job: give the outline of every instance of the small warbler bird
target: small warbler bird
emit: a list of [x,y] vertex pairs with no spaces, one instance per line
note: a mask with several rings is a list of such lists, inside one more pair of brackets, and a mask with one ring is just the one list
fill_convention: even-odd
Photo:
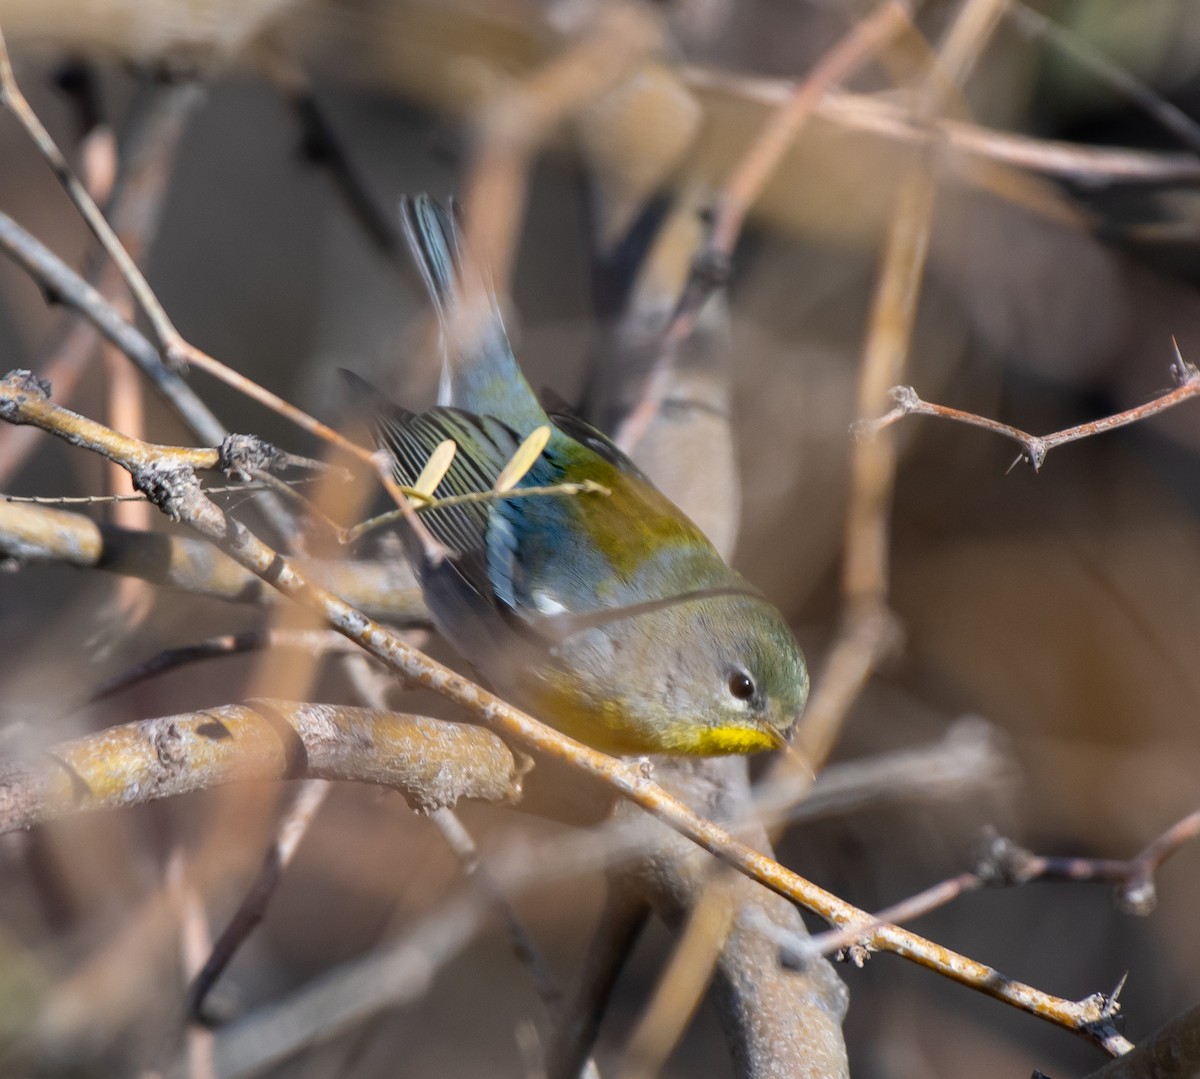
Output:
[[538,428],[546,444],[514,489],[592,483],[584,493],[497,497],[422,511],[420,519],[449,557],[430,557],[428,538],[405,526],[405,543],[437,629],[499,691],[570,736],[609,752],[713,755],[752,752],[782,745],[807,697],[808,675],[798,644],[780,613],[724,561],[698,528],[604,435],[573,415],[545,412],[518,368],[494,299],[464,251],[455,219],[429,197],[421,196],[402,202],[404,230],[440,320],[444,353],[440,406],[418,414],[388,405],[358,378],[359,390],[373,397],[377,441],[392,456],[395,480],[411,488],[440,442],[454,440],[457,454],[433,494],[438,498],[489,491],[517,449]]

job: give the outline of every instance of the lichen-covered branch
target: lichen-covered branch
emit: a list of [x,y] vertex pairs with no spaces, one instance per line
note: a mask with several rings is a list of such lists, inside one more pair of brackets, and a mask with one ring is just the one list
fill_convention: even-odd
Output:
[[262,700],[121,725],[51,747],[30,761],[0,761],[0,832],[10,832],[74,813],[131,805],[243,780],[313,777],[374,783],[398,789],[415,808],[427,811],[453,804],[460,798],[510,802],[519,798],[522,769],[507,746],[489,730],[418,716],[337,706]]

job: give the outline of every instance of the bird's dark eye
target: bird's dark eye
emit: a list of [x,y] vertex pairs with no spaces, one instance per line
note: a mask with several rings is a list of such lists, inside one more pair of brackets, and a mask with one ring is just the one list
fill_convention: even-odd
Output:
[[739,700],[748,701],[754,697],[756,691],[754,682],[745,671],[738,670],[730,673],[727,684],[729,691],[733,697]]

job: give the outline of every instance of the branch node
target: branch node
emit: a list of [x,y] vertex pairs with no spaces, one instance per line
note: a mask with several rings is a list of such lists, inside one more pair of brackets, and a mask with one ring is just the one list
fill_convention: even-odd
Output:
[[186,348],[179,341],[171,341],[162,346],[160,352],[164,365],[175,374],[185,376],[189,369],[189,354]]
[[1031,852],[989,828],[985,832],[977,848],[973,871],[986,886],[1005,887],[1023,884],[1037,874],[1036,858]]
[[1130,879],[1120,883],[1114,892],[1114,902],[1118,910],[1123,913],[1140,916],[1149,915],[1157,906],[1157,890],[1153,877],[1148,873],[1139,873]]
[[133,486],[157,506],[173,521],[179,521],[186,512],[189,504],[201,491],[200,485],[191,467],[168,464],[160,459],[128,468]]
[[837,961],[851,963],[857,968],[862,969],[871,956],[872,950],[868,944],[862,941],[858,941],[840,950],[835,957]]
[[11,387],[13,392],[0,399],[0,418],[13,423],[25,422],[18,418],[22,407],[31,397],[38,400],[49,400],[52,391],[50,381],[35,375],[30,370],[16,369],[7,373],[2,380],[6,387]]
[[228,478],[247,483],[255,472],[271,472],[273,464],[280,455],[278,448],[254,435],[238,434],[230,433],[223,441],[219,449],[218,467]]
[[895,403],[895,407],[900,413],[905,415],[913,413],[921,406],[922,402],[913,386],[899,385],[894,387],[889,391],[889,395]]
[[728,253],[707,246],[696,254],[690,269],[692,280],[707,295],[727,285],[732,273],[732,263]]
[[1088,1028],[1101,1035],[1110,1031],[1116,1034],[1116,1022],[1120,1016],[1121,1006],[1118,998],[1125,985],[1128,975],[1126,971],[1110,993],[1097,992],[1079,1001],[1079,1006],[1086,1018]]
[[1134,1047],[1121,1031],[1124,1023],[1118,998],[1124,987],[1128,976],[1126,971],[1110,993],[1096,993],[1078,1002],[1078,1006],[1086,1018],[1081,1031],[1114,1057],[1122,1055]]

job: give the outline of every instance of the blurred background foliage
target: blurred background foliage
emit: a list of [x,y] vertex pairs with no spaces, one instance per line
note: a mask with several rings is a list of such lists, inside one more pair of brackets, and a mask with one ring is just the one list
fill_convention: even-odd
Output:
[[[934,739],[960,714],[982,715],[1002,733],[1018,764],[1011,785],[951,801],[917,799],[802,826],[782,842],[780,860],[870,910],[960,870],[989,822],[1036,851],[1126,856],[1194,806],[1200,757],[1198,405],[1189,404],[1152,421],[1054,451],[1039,474],[1014,461],[1016,448],[973,429],[913,418],[898,428],[905,449],[893,504],[892,597],[905,643],[852,710],[837,753],[847,759]],[[366,239],[322,171],[304,158],[296,115],[264,73],[263,42],[283,43],[313,78],[317,97],[377,202],[391,208],[401,192],[457,190],[467,159],[469,119],[482,99],[561,50],[588,4],[396,0],[0,0],[0,18],[28,96],[64,148],[78,145],[77,109],[53,84],[65,61],[87,61],[117,131],[163,72],[204,75],[207,98],[187,128],[147,267],[160,299],[189,340],[324,419],[337,419],[336,368],[362,370],[411,406],[431,399],[418,285]],[[935,223],[908,378],[922,395],[1042,433],[1137,405],[1169,386],[1173,334],[1186,360],[1200,353],[1200,206],[1193,185],[1058,178],[947,152],[940,160]],[[736,564],[790,615],[817,671],[838,624],[837,582],[858,361],[894,185],[912,147],[820,114],[800,135],[760,201],[735,255],[728,303],[737,485],[713,484],[714,498],[742,498]],[[605,375],[589,253],[680,179],[718,189],[767,114],[761,99],[704,73],[787,80],[802,76],[846,30],[848,3],[679,0],[651,5],[665,44],[634,91],[648,95],[618,138],[594,118],[614,103],[600,99],[539,157],[519,241],[511,319],[530,378],[575,403]],[[80,1015],[64,1006],[38,1067],[47,1074],[134,1074],[160,1050],[161,1022],[179,1002],[170,962],[140,962],[131,914],[159,878],[164,853],[178,837],[198,842],[223,795],[215,793],[6,837],[0,847],[0,1031],[26,1031],[44,995],[72,988]],[[261,680],[246,657],[181,671],[81,714],[70,703],[95,682],[164,647],[258,624],[259,613],[162,592],[139,623],[127,618],[115,580],[34,564],[0,578],[0,691],[11,745],[43,745],[92,726],[235,701]],[[1162,870],[1158,909],[1141,921],[1115,912],[1105,886],[1046,884],[970,896],[920,922],[922,933],[1068,998],[1111,988],[1126,971],[1127,1034],[1136,1040],[1200,998],[1200,944],[1192,908],[1200,851],[1186,847]],[[309,836],[269,915],[222,985],[226,1008],[241,1012],[355,954],[439,902],[458,872],[427,824],[378,791],[338,788]],[[846,1032],[855,1076],[1083,1074],[1101,1061],[1076,1039],[887,956],[843,973],[852,997]],[[278,1075],[518,1075],[524,1067],[517,1032],[541,1008],[504,938],[493,933],[437,978],[425,999],[281,1068]],[[1182,152],[1179,141],[1065,50],[1031,34],[1015,15],[1001,23],[953,112],[960,119],[1038,139]],[[1070,33],[1189,115],[1200,115],[1200,8],[1186,0],[1078,0],[1037,5]],[[20,132],[6,116],[0,124],[0,206],[76,267],[85,264],[90,237]],[[577,962],[599,903],[598,877],[538,890],[518,904],[565,981]],[[38,367],[65,318],[16,267],[0,263],[0,348],[8,367]],[[106,483],[96,462],[47,439],[7,487],[12,494],[95,494]],[[603,1068],[619,1050],[670,945],[666,931],[651,931],[619,985],[598,1057]],[[226,424],[303,452],[314,448],[279,420],[196,375],[195,382]],[[671,1062],[670,1075],[731,1075],[713,1014],[703,1009]],[[239,900],[264,838],[271,794],[263,794],[263,823],[249,818],[211,915],[217,926]],[[856,77],[850,89],[887,101],[928,62],[916,44]],[[485,848],[491,833],[561,826],[484,806],[465,813]],[[80,412],[103,415],[104,372],[94,365],[71,401]],[[928,2],[916,24],[933,41],[959,5]],[[91,979],[99,954],[120,951],[118,987]],[[151,409],[148,438],[186,439],[172,420]],[[310,691],[314,700],[340,691],[332,673]]]

